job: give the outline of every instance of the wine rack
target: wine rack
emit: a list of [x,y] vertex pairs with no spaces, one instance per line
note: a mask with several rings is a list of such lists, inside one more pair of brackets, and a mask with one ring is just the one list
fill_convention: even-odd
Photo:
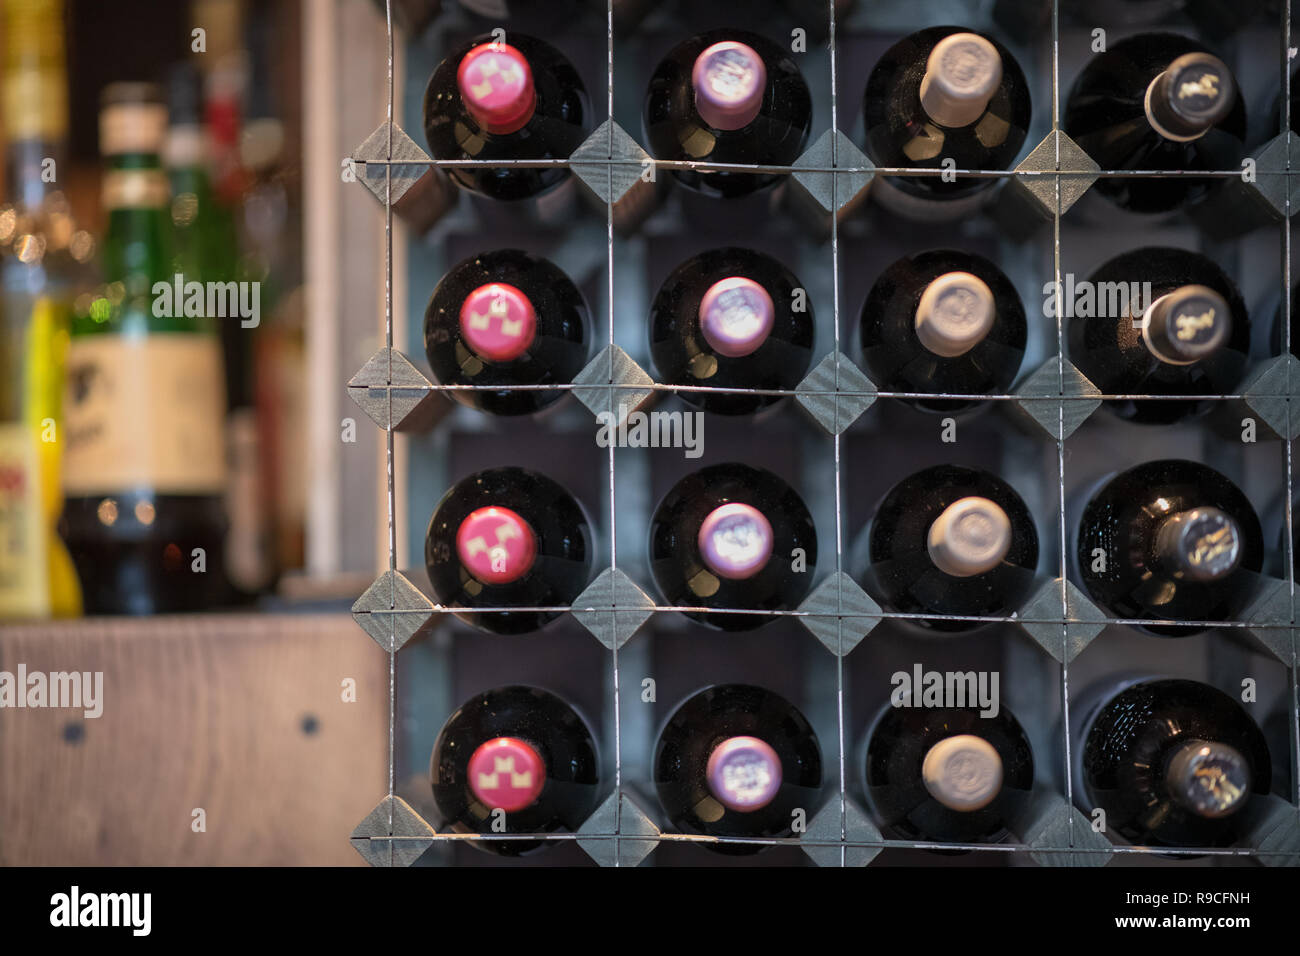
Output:
[[[359,181],[377,197],[386,223],[385,344],[349,383],[349,393],[385,433],[389,567],[353,606],[355,620],[390,656],[388,789],[351,838],[372,865],[582,864],[1065,865],[1300,863],[1295,586],[1290,542],[1300,370],[1290,352],[1291,204],[1300,180],[1291,168],[1290,97],[1282,95],[1280,124],[1257,111],[1248,144],[1256,175],[1222,169],[1228,212],[1253,216],[1252,228],[1224,236],[1231,218],[1222,210],[1150,219],[1115,210],[1090,188],[1102,177],[1179,175],[1101,170],[1060,129],[1065,94],[1102,27],[1116,39],[1145,27],[1091,23],[1084,3],[1005,4],[1032,11],[1016,37],[980,3],[902,0],[860,4],[837,20],[835,2],[815,0],[800,15],[760,25],[775,40],[803,28],[808,44],[799,61],[815,100],[811,146],[783,175],[780,205],[756,220],[730,223],[720,200],[714,222],[684,224],[673,199],[633,231],[621,219],[648,161],[640,136],[640,95],[657,59],[678,39],[727,22],[725,4],[674,5],[630,28],[596,11],[545,37],[575,62],[593,98],[594,132],[568,162],[585,197],[561,229],[514,223],[464,197],[425,237],[409,236],[404,282],[393,282],[403,207],[447,195],[421,142],[420,99],[428,74],[455,42],[495,26],[447,9],[417,36],[408,36],[389,18],[389,115],[352,155]],[[1081,688],[1098,678],[1135,669],[1204,680],[1232,693],[1253,680],[1258,723],[1273,712],[1271,745],[1280,785],[1253,805],[1249,843],[1228,849],[1150,849],[1112,842],[1077,808],[1068,707]],[[1249,613],[1197,636],[1173,640],[1143,635],[1094,605],[1067,576],[1067,505],[1104,473],[1160,456],[1209,462],[1243,487],[1266,522],[1274,557]],[[1087,273],[1117,252],[1158,243],[1202,250],[1236,278],[1261,327],[1280,309],[1282,346],[1254,343],[1248,378],[1201,420],[1170,426],[1133,426],[1106,414],[1103,396],[1065,357],[1063,322],[1040,309],[1046,283]],[[658,408],[686,408],[652,374],[644,322],[655,287],[675,265],[696,251],[734,243],[778,256],[803,279],[815,308],[817,341],[811,372],[776,411],[754,420],[708,415],[703,457],[688,460],[679,449],[597,447],[595,412],[651,401]],[[869,201],[873,182],[903,171],[874,168],[861,149],[861,92],[872,64],[899,36],[942,21],[989,32],[1010,45],[1029,79],[1035,117],[1015,168],[956,172],[1005,180],[987,212],[949,227],[902,223]],[[1030,733],[1037,769],[1034,806],[1010,841],[939,855],[935,845],[886,838],[863,807],[859,741],[873,710],[889,697],[890,675],[918,663],[931,670],[998,670],[1004,697]],[[847,554],[882,493],[907,474],[946,461],[989,469],[1013,484],[1034,513],[1041,542],[1037,590],[1020,614],[971,633],[918,637],[898,615],[882,611],[847,573]],[[537,684],[567,697],[589,716],[602,744],[603,803],[577,834],[538,835],[556,845],[519,861],[476,852],[463,834],[435,831],[427,759],[440,724],[471,694],[503,683]],[[551,257],[588,296],[597,329],[593,360],[571,388],[577,398],[539,421],[497,420],[451,403],[427,374],[418,322],[434,284],[451,265],[479,251],[508,245]],[[442,491],[472,470],[509,463],[538,469],[586,503],[599,532],[598,575],[563,618],[544,633],[510,638],[472,632],[430,596],[422,558],[424,528]],[[750,682],[770,687],[796,704],[817,729],[827,782],[801,833],[748,857],[708,853],[708,837],[674,833],[655,805],[650,756],[657,727],[681,699],[708,683]],[[802,605],[761,630],[738,634],[711,631],[656,603],[644,547],[654,503],[681,475],[728,459],[763,466],[791,482],[811,508],[820,535],[813,587]],[[1030,317],[1029,345],[1015,386],[943,438],[940,417],[913,411],[874,385],[853,357],[857,314],[874,278],[898,256],[946,245],[993,259],[1015,282]],[[1215,43],[1239,76],[1249,105],[1289,88],[1290,2]],[[1195,35],[1197,25],[1182,18],[1153,25]],[[413,317],[405,338],[393,321],[399,310]],[[661,187],[670,192],[668,164],[656,164]],[[1256,440],[1242,441],[1243,419],[1253,420]]]

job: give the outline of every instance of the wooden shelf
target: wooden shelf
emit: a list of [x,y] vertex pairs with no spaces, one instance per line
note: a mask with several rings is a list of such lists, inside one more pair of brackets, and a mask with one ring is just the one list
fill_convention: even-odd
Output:
[[[352,830],[387,790],[388,658],[346,614],[215,614],[137,619],[105,618],[0,627],[0,672],[102,672],[102,716],[86,717],[81,709],[0,708],[0,865],[348,865],[362,862],[347,841]],[[205,811],[207,832],[193,832],[194,810]],[[343,682],[354,679],[356,703],[343,702]]]

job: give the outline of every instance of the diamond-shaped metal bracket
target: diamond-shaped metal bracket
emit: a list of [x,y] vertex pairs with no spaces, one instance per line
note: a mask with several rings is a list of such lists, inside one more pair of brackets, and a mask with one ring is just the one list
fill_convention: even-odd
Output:
[[1064,580],[1066,620],[1062,623],[1062,579],[1054,578],[1044,581],[1020,612],[1020,625],[1044,650],[1060,663],[1072,662],[1105,627],[1106,614],[1069,580]]
[[835,351],[824,357],[796,388],[796,400],[817,422],[831,434],[841,434],[875,402],[878,388],[843,352]]
[[1016,166],[1001,202],[1008,205],[1016,215],[1022,215],[1030,221],[1041,223],[1052,219],[1058,207],[1062,216],[1075,204],[1099,177],[1100,166],[1063,131],[1054,130]]
[[850,577],[841,571],[833,574],[820,584],[799,607],[800,615],[796,618],[835,656],[846,656],[881,621],[881,607]]
[[1028,415],[1029,419],[1055,440],[1065,440],[1101,405],[1100,391],[1067,360],[1049,359],[1023,382],[1016,391],[1015,404]]
[[402,353],[394,349],[380,348],[348,382],[348,394],[375,423],[386,430],[418,431],[432,426],[437,400],[431,383]]
[[436,616],[434,603],[399,572],[391,570],[380,575],[352,606],[353,620],[387,652],[394,653],[416,636],[424,633],[432,628]]
[[618,124],[612,120],[606,120],[570,155],[569,168],[594,194],[601,203],[618,203],[633,189],[644,182],[641,177],[645,164],[652,161],[648,153]]
[[[598,127],[570,157],[570,167],[593,201],[602,207],[610,204],[614,228],[622,235],[630,235],[652,214],[657,204],[660,183],[651,157],[633,138],[614,121],[607,120]],[[648,169],[652,175],[648,178],[643,175]]]
[[1287,215],[1289,198],[1291,212],[1295,210],[1300,199],[1300,183],[1294,175],[1294,160],[1300,160],[1300,155],[1291,157],[1292,163],[1288,164],[1288,152],[1300,146],[1288,131],[1267,142],[1250,157],[1254,162],[1250,177],[1241,176],[1226,180],[1204,200],[1188,210],[1190,217],[1209,234],[1217,238],[1229,238],[1269,223],[1280,223]]
[[352,845],[370,865],[378,867],[406,867],[412,865],[433,843],[437,832],[404,801],[395,795],[385,796],[355,829],[349,839]]
[[1277,796],[1268,795],[1256,801],[1256,806],[1251,808],[1250,833],[1249,845],[1261,851],[1258,856],[1259,861],[1265,865],[1294,867],[1300,864],[1300,809]]
[[1021,834],[1023,843],[1029,846],[1031,858],[1041,866],[1064,867],[1097,867],[1106,865],[1114,856],[1113,848],[1108,838],[1094,830],[1089,819],[1076,808],[1068,804],[1060,794],[1044,793],[1032,802]]
[[1289,665],[1292,659],[1292,637],[1293,631],[1289,625],[1271,626],[1260,625],[1248,628],[1249,633],[1275,657],[1285,664]]
[[820,867],[862,867],[867,865],[881,852],[882,846],[848,846],[844,843],[880,843],[884,838],[864,811],[847,799],[843,805],[843,818],[841,818],[841,805],[839,799],[833,799],[814,816],[801,840],[802,848],[807,856]]
[[1290,626],[1293,614],[1291,592],[1287,581],[1268,576],[1262,576],[1258,584],[1255,598],[1243,614],[1242,619],[1250,624],[1249,631],[1258,640],[1276,657],[1284,663],[1290,664],[1292,659]]
[[599,866],[635,867],[653,851],[659,842],[660,830],[626,793],[614,792],[578,830],[578,844]]
[[615,568],[607,568],[573,601],[571,615],[610,650],[621,648],[654,612],[654,601],[622,571]]
[[794,163],[790,181],[797,197],[795,202],[811,210],[819,220],[828,223],[831,215],[843,218],[860,205],[874,176],[874,164],[841,130],[828,130]]
[[[1289,353],[1269,360],[1254,368],[1239,388],[1245,404],[1264,426],[1267,437],[1290,441],[1300,436],[1300,361]],[[1293,407],[1290,401],[1294,398],[1297,403]]]
[[612,416],[615,424],[622,422],[628,413],[643,404],[653,392],[654,380],[618,345],[607,345],[574,379],[573,391],[581,402],[597,416]]
[[[432,172],[432,159],[398,125],[384,122],[357,147],[352,157],[358,180],[383,204],[389,195],[392,204],[396,204],[424,175]],[[386,181],[385,168],[391,166],[391,193],[387,192],[390,184]],[[389,132],[390,125],[392,132],[392,155],[389,163]]]

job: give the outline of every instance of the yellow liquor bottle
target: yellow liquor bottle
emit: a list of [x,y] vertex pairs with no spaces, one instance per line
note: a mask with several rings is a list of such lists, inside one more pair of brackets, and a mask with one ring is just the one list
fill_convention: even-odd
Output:
[[4,47],[0,78],[6,151],[6,191],[0,211],[0,620],[80,615],[81,593],[74,567],[56,528],[63,506],[61,471],[63,440],[62,396],[73,298],[95,245],[87,233],[77,228],[60,185],[62,145],[68,131],[62,0],[2,0],[0,13]]

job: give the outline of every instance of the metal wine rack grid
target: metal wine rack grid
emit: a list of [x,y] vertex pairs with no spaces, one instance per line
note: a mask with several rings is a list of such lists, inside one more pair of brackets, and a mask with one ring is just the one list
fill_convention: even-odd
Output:
[[[359,179],[382,204],[385,220],[385,344],[349,383],[349,394],[386,433],[388,568],[354,604],[355,620],[391,657],[388,792],[351,836],[370,864],[752,864],[1091,865],[1179,861],[1294,865],[1300,862],[1295,591],[1292,555],[1293,442],[1300,427],[1291,405],[1300,383],[1290,343],[1291,203],[1299,201],[1300,169],[1292,170],[1289,95],[1281,95],[1279,120],[1257,105],[1288,89],[1291,8],[1266,12],[1230,38],[1208,37],[1237,73],[1254,116],[1249,148],[1257,173],[1250,183],[1234,168],[1218,172],[1233,212],[1250,211],[1258,227],[1224,239],[1183,213],[1156,220],[1120,212],[1089,189],[1100,177],[1180,174],[1102,171],[1060,130],[1063,99],[1102,27],[1113,39],[1148,29],[1197,30],[1184,18],[1145,27],[1090,22],[1086,3],[1047,2],[1019,39],[988,17],[989,4],[914,0],[861,3],[840,23],[833,0],[814,0],[806,17],[760,25],[775,40],[802,26],[809,39],[799,62],[814,96],[814,126],[805,155],[782,173],[783,207],[757,227],[729,228],[721,200],[714,227],[683,229],[673,199],[633,232],[615,228],[619,202],[636,186],[648,155],[638,142],[640,95],[656,61],[678,40],[729,21],[726,4],[691,4],[623,30],[610,9],[544,37],[571,58],[588,83],[604,74],[606,97],[593,96],[594,132],[566,163],[595,204],[558,229],[495,222],[465,196],[426,238],[409,239],[404,282],[394,286],[394,211],[414,185],[436,182],[440,166],[422,148],[420,103],[426,78],[456,40],[493,28],[447,7],[427,28],[407,36],[388,11],[388,116],[352,156]],[[1243,680],[1258,688],[1250,712],[1269,734],[1278,785],[1252,803],[1248,842],[1230,849],[1154,850],[1113,842],[1076,808],[1069,707],[1082,688],[1106,675],[1136,670],[1197,678],[1239,695]],[[1276,552],[1250,612],[1192,638],[1147,637],[1097,608],[1066,576],[1069,504],[1098,476],[1159,456],[1210,462],[1242,486],[1264,517]],[[753,420],[707,415],[703,457],[689,461],[680,449],[597,448],[593,412],[652,401],[684,408],[650,370],[645,325],[650,296],[670,268],[698,250],[731,243],[775,253],[803,279],[815,309],[818,339],[810,373],[775,413]],[[1106,398],[1064,357],[1062,319],[1041,315],[1042,283],[1090,271],[1117,252],[1156,243],[1200,249],[1238,281],[1256,319],[1251,371],[1236,394],[1215,396],[1210,416],[1174,426],[1129,426],[1099,407]],[[895,39],[945,21],[992,33],[1011,46],[1029,79],[1035,117],[1015,169],[959,170],[957,175],[1005,180],[989,213],[952,226],[909,225],[862,201],[874,179],[917,171],[873,167],[861,148],[860,94],[874,61]],[[1008,843],[963,847],[965,855],[933,854],[936,845],[886,839],[863,807],[860,738],[874,710],[889,696],[889,675],[918,663],[932,670],[998,670],[1004,698],[1032,738],[1037,773],[1033,806]],[[1035,514],[1041,545],[1038,590],[1019,614],[955,636],[926,637],[878,606],[848,574],[848,551],[881,494],[901,477],[943,460],[985,467],[1011,481]],[[418,321],[396,342],[394,288],[409,286],[409,315],[419,317],[436,282],[455,261],[500,245],[546,254],[575,278],[596,316],[596,355],[571,387],[577,399],[541,421],[500,421],[450,402],[427,373]],[[538,683],[574,701],[598,733],[602,760],[602,803],[579,832],[536,835],[554,844],[545,852],[516,860],[477,852],[464,834],[435,831],[427,762],[438,728],[463,700],[486,688],[512,683]],[[939,417],[914,412],[874,385],[852,358],[857,310],[879,271],[905,253],[947,246],[983,253],[1015,281],[1034,326],[1017,385],[942,441]],[[424,527],[442,491],[471,471],[503,463],[535,468],[566,485],[587,507],[600,540],[594,582],[548,631],[518,638],[474,633],[429,595],[422,557]],[[713,632],[656,603],[643,545],[654,504],[679,476],[727,459],[767,466],[791,482],[811,508],[820,534],[813,586],[801,606],[749,635]],[[775,841],[761,854],[724,857],[698,845],[714,838],[675,833],[656,807],[649,763],[657,727],[687,693],[726,680],[763,684],[786,696],[812,720],[823,749],[825,788],[795,837]],[[1263,341],[1273,308],[1280,314],[1281,347]],[[812,209],[814,232],[787,211]],[[399,527],[409,530],[410,553],[399,553]],[[1246,418],[1255,422],[1256,441],[1241,440]],[[675,164],[657,162],[661,181]]]

